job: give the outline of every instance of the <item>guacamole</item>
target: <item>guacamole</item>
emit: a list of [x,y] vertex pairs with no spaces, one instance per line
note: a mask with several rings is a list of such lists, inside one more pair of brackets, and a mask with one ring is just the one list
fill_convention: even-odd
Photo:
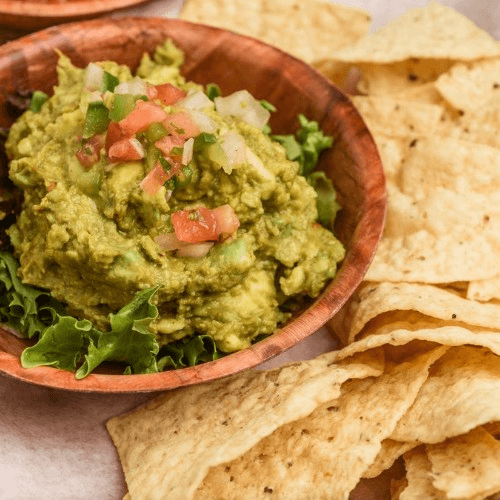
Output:
[[46,289],[55,298],[67,304],[68,311],[77,318],[88,320],[105,331],[114,313],[130,302],[138,292],[155,288],[151,299],[159,313],[148,325],[160,346],[195,335],[209,335],[222,352],[244,349],[260,334],[270,334],[289,317],[290,304],[294,297],[316,297],[329,279],[335,276],[338,262],[344,257],[344,248],[331,232],[317,223],[316,191],[299,172],[299,162],[288,159],[285,147],[266,132],[269,109],[243,90],[227,97],[213,96],[198,84],[185,81],[179,71],[184,55],[168,40],[151,57],[145,54],[135,76],[128,67],[107,61],[77,69],[63,53],[58,61],[58,83],[51,98],[39,94],[35,103],[12,127],[5,146],[10,160],[10,178],[24,193],[24,204],[16,223],[8,230],[16,258],[20,261],[18,273],[23,283]]

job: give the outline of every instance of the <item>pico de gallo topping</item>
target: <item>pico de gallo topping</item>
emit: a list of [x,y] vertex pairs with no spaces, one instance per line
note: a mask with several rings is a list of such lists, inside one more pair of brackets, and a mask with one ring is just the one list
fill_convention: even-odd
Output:
[[[186,188],[192,182],[193,169],[190,165],[194,154],[202,152],[229,175],[236,166],[243,163],[251,164],[262,178],[273,178],[237,132],[228,128],[221,130],[207,110],[214,111],[227,119],[237,119],[262,129],[267,126],[272,108],[265,102],[256,100],[246,89],[224,97],[216,84],[208,84],[205,90],[186,91],[170,83],[154,85],[138,77],[124,83],[96,63],[90,63],[86,69],[84,87],[87,97],[81,147],[75,155],[83,169],[88,170],[104,158],[108,172],[122,163],[142,161],[146,172],[138,187],[148,196],[155,196],[164,188],[167,201],[174,190]],[[239,228],[240,222],[233,208],[227,204],[209,209],[203,206],[174,212],[170,216],[174,232],[160,235],[155,239],[161,250],[173,251],[179,256],[204,256],[215,243],[229,239]]]

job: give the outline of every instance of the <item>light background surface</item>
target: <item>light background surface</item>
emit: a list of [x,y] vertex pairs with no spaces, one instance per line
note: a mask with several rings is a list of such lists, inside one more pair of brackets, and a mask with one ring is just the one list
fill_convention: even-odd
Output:
[[[0,375],[0,500],[120,500],[125,493],[124,479],[115,449],[104,426],[106,420],[152,398],[156,394],[118,395],[100,395],[73,393],[34,386]],[[496,14],[500,14],[500,4],[486,0],[445,0],[440,3],[454,7],[496,38],[500,38],[500,23],[495,24]],[[372,14],[374,30],[411,8],[423,6],[430,2],[422,0],[351,0],[340,2],[346,5],[363,8]],[[265,367],[277,365],[293,360],[310,358],[333,347],[333,342],[324,328],[302,344],[269,362]],[[149,4],[122,12],[117,15],[136,15],[176,17],[183,3],[178,0],[155,0]],[[366,496],[363,500],[377,500],[377,495]]]

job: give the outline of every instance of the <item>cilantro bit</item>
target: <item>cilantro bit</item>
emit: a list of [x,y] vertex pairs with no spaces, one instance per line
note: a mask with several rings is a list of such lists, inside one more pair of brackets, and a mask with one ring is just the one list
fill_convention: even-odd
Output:
[[298,115],[300,127],[296,135],[274,135],[270,137],[280,143],[285,147],[287,158],[293,161],[298,161],[300,166],[299,175],[307,176],[313,171],[317,164],[321,152],[326,149],[332,146],[334,139],[330,136],[325,136],[320,129],[317,121],[309,121],[303,114]]

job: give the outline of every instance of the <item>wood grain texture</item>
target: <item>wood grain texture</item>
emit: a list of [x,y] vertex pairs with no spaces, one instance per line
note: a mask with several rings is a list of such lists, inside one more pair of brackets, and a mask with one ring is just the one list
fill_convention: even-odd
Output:
[[39,0],[0,0],[0,26],[5,27],[31,31],[66,22],[93,18],[116,11],[133,7],[149,2],[149,0]]
[[[13,343],[7,340],[11,333],[0,331],[0,370],[14,377],[40,385],[83,391],[113,392],[156,391],[212,380],[258,365],[295,345],[316,331],[335,314],[359,285],[371,261],[383,230],[386,206],[385,180],[379,155],[371,135],[349,98],[313,69],[295,58],[253,39],[217,29],[174,19],[122,18],[94,20],[54,27],[23,38],[0,47],[0,88],[8,92],[29,88],[50,92],[56,80],[54,48],[58,48],[67,54],[75,64],[83,67],[92,60],[112,59],[136,68],[144,51],[152,52],[157,44],[169,37],[186,52],[186,61],[183,72],[187,78],[203,84],[210,82],[219,82],[224,95],[245,87],[258,98],[264,98],[276,105],[279,111],[273,115],[271,125],[274,133],[290,133],[297,128],[297,113],[303,113],[310,119],[317,120],[324,132],[335,137],[334,148],[322,158],[320,166],[334,182],[342,207],[336,231],[348,251],[337,276],[307,310],[266,339],[249,348],[216,361],[195,367],[149,375],[93,374],[78,382],[72,374],[46,367],[25,370],[20,365],[18,358],[20,339]],[[8,126],[10,122],[4,99],[0,96],[0,125]]]

